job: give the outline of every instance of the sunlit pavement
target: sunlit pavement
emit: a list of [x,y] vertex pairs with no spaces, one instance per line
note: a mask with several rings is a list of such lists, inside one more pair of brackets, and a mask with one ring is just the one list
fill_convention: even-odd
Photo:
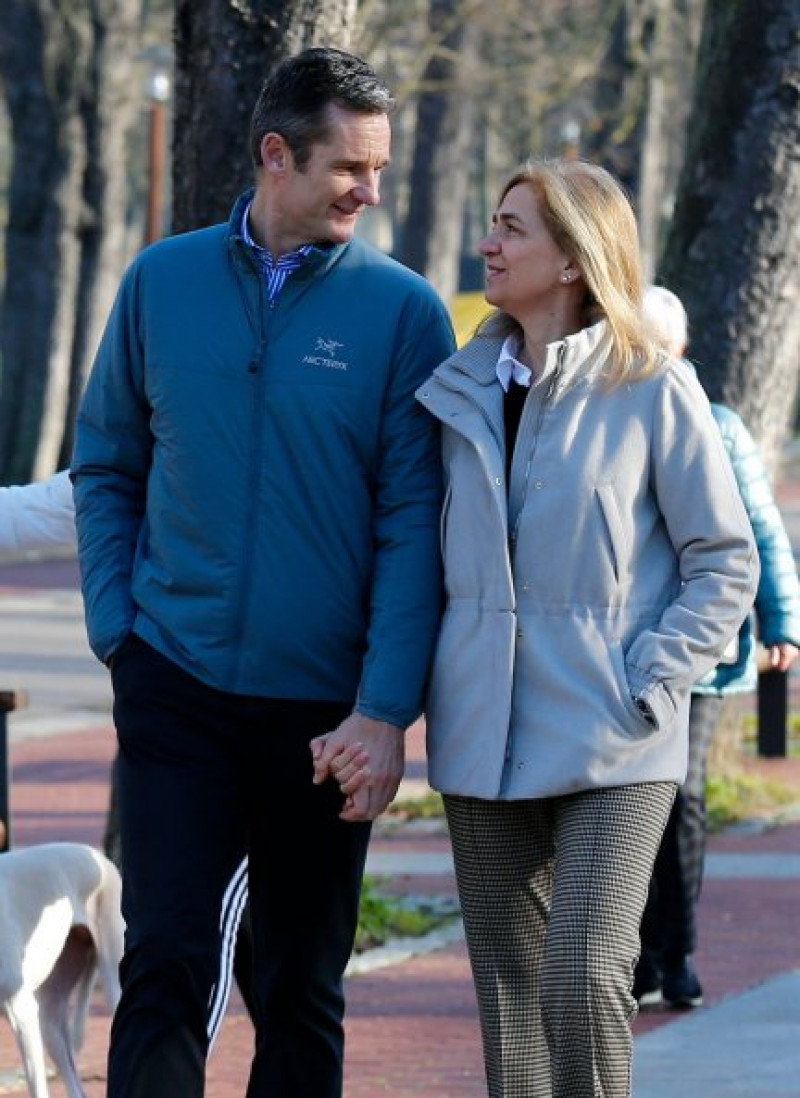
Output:
[[[636,1021],[635,1098],[774,1098],[799,1094],[797,1042],[800,1029],[800,816],[778,827],[757,823],[711,839],[706,882],[700,908],[700,946],[696,960],[706,993],[706,1007],[684,1015],[662,1010],[647,1012]],[[55,839],[74,839],[100,844],[108,796],[108,775],[114,747],[107,676],[88,651],[82,629],[75,562],[64,560],[0,565],[0,688],[26,689],[31,696],[28,708],[10,717],[12,780],[12,838],[16,846]],[[446,945],[348,978],[346,1098],[398,1097],[463,1098],[485,1095],[476,1011],[464,945],[456,925]],[[378,830],[370,854],[370,871],[389,875],[392,889],[405,893],[455,896],[448,839],[440,827],[428,823]],[[209,1063],[208,1098],[231,1098],[244,1093],[253,1029],[236,997]],[[89,1098],[103,1096],[109,1018],[97,997],[79,1064]],[[0,1026],[0,1094],[26,1094],[10,1029]],[[408,791],[417,790],[425,777],[422,729],[409,733]],[[790,484],[780,496],[795,544],[800,544],[800,489]],[[800,801],[800,759],[762,760],[759,769],[795,783]],[[53,1098],[65,1095],[60,1080],[51,1084]]]

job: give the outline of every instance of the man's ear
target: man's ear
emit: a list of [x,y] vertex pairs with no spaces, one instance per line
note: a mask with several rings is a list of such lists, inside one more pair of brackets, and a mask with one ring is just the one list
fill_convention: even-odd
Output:
[[291,154],[284,138],[277,133],[269,132],[262,139],[260,148],[262,168],[271,173],[283,173],[288,165]]

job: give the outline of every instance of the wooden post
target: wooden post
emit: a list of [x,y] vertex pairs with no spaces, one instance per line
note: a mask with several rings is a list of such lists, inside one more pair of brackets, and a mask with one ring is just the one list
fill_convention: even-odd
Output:
[[22,691],[0,690],[0,853],[9,850],[11,838],[10,809],[10,779],[8,753],[8,739],[7,718],[9,713],[27,705],[27,695]]

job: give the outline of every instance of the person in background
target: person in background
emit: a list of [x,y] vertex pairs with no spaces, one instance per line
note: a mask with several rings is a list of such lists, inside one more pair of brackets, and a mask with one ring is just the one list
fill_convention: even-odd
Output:
[[[657,856],[641,928],[642,950],[635,974],[634,994],[642,1008],[662,1003],[677,1010],[701,1006],[704,991],[692,958],[697,944],[696,908],[702,884],[706,842],[706,785],[708,756],[725,697],[756,688],[754,616],[748,616],[722,661],[693,686],[690,705],[688,774],[677,794]],[[754,607],[758,636],[768,653],[770,668],[785,672],[797,658],[800,641],[800,589],[790,541],[771,491],[766,472],[756,445],[739,416],[725,405],[710,404],[729,457],[754,534],[760,561],[760,577]],[[687,315],[679,298],[665,287],[648,286],[644,299],[645,314],[670,354],[678,358],[685,353],[688,340]]]
[[64,470],[40,481],[36,481],[23,485],[0,488],[0,551],[14,551],[62,546],[69,547],[76,543],[72,486],[68,471]]
[[[143,251],[125,275],[79,410],[72,468],[88,633],[94,652],[110,666],[115,699],[126,949],[121,968],[122,997],[111,1028],[109,1098],[198,1098],[204,1092],[205,1060],[226,1006],[233,936],[248,892],[251,911],[256,1038],[247,1098],[339,1098],[342,1089],[344,972],[354,937],[370,824],[395,795],[404,767],[404,731],[419,715],[441,609],[441,568],[438,551],[441,476],[435,425],[414,400],[415,388],[455,344],[446,308],[426,281],[353,236],[361,212],[379,202],[380,177],[389,160],[391,95],[367,64],[344,51],[313,47],[282,63],[264,84],[250,123],[256,186],[237,200],[229,223],[163,240]],[[337,749],[337,775],[368,751],[370,774],[350,796],[333,780],[315,780],[310,742],[326,732]]]
[[749,524],[707,401],[690,370],[658,349],[643,319],[637,223],[624,191],[607,171],[580,160],[533,161],[504,185],[490,231],[482,243],[488,302],[497,308],[467,345],[440,365],[418,391],[418,399],[441,425],[445,483],[441,536],[447,596],[426,708],[429,780],[444,796],[469,951],[477,993],[490,1098],[548,1095],[552,1098],[626,1098],[630,1093],[634,967],[639,951],[639,927],[652,867],[676,789],[686,773],[689,694],[692,683],[714,665],[750,608],[757,578],[757,558]]

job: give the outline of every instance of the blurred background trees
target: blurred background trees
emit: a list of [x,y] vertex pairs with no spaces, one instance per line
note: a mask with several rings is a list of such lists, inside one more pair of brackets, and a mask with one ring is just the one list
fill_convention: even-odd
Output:
[[798,375],[797,250],[800,213],[798,138],[798,12],[792,0],[468,0],[12,0],[4,0],[0,37],[0,235],[0,483],[46,474],[69,460],[74,412],[122,267],[145,241],[226,218],[234,196],[252,177],[246,142],[248,118],[262,79],[280,59],[308,44],[326,43],[351,48],[369,59],[397,92],[392,165],[384,180],[382,206],[366,215],[362,231],[381,247],[429,277],[446,299],[482,286],[476,246],[488,223],[500,179],[529,154],[582,155],[601,162],[622,178],[637,204],[647,273],[678,291],[689,308],[695,354],[712,392],[740,409],[772,455],[777,452],[793,407]]

